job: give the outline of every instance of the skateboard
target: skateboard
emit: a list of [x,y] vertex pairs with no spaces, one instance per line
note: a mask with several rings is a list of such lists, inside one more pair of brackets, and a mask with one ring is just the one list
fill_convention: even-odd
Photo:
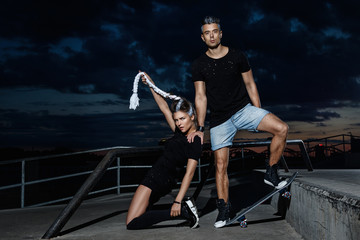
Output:
[[251,211],[258,206],[271,197],[277,193],[283,194],[281,195],[286,198],[290,198],[291,196],[290,192],[287,189],[288,187],[293,181],[296,177],[298,173],[299,172],[295,172],[288,180],[287,178],[287,184],[283,187],[280,189],[275,189],[271,192],[253,204],[239,212],[236,216],[226,223],[226,226],[232,224],[237,221],[240,222],[240,226],[243,228],[247,227],[247,221],[244,215]]

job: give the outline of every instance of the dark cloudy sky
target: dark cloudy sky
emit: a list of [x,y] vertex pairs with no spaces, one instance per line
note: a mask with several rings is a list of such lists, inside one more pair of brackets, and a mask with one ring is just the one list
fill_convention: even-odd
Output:
[[[360,1],[267,1],[263,0],[241,1],[73,1],[41,1],[0,1],[0,147],[48,147],[93,148],[126,145],[142,146],[155,145],[162,138],[171,134],[145,86],[139,86],[140,106],[136,111],[127,109],[133,81],[139,69],[147,71],[161,89],[184,96],[193,101],[194,93],[190,70],[192,61],[207,49],[200,38],[200,22],[205,15],[215,15],[221,19],[224,45],[242,49],[248,57],[258,86],[263,107],[273,112],[290,125],[290,138],[307,139],[345,133],[360,135]],[[241,133],[237,138],[259,138],[259,135]]]

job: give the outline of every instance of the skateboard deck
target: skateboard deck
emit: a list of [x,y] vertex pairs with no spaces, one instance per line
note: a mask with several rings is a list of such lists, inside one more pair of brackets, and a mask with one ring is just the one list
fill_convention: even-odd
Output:
[[[262,198],[258,200],[258,201],[239,212],[237,215],[228,222],[227,221],[226,226],[232,224],[237,221],[240,221],[241,226],[244,227],[246,226],[246,222],[245,215],[246,214],[251,211],[258,206],[271,197],[280,192],[281,193],[286,192],[287,187],[291,184],[296,177],[298,173],[299,172],[295,172],[288,180],[287,178],[287,184],[283,187],[280,189],[275,189],[271,192]],[[285,193],[285,195],[289,197],[290,196],[289,193]]]

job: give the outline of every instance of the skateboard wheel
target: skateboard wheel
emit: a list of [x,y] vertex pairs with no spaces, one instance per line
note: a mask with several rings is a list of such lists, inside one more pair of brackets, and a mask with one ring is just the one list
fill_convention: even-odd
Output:
[[247,220],[245,219],[244,221],[243,219],[240,223],[240,227],[242,228],[246,228],[247,226]]
[[291,193],[288,191],[287,191],[283,193],[282,196],[289,199],[291,197]]
[[247,220],[244,215],[243,217],[239,218],[238,221],[240,223],[240,227],[242,228],[246,228],[247,226]]

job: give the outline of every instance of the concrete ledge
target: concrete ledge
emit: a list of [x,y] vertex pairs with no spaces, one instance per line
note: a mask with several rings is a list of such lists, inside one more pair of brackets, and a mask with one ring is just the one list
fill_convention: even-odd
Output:
[[280,210],[285,208],[286,219],[295,230],[306,239],[332,239],[336,240],[343,239],[352,239],[350,240],[360,239],[360,198],[350,193],[341,192],[342,189],[333,189],[323,186],[317,186],[316,183],[303,182],[301,178],[295,180],[291,186],[292,197],[290,201],[286,201],[278,195],[273,197],[271,204]]

